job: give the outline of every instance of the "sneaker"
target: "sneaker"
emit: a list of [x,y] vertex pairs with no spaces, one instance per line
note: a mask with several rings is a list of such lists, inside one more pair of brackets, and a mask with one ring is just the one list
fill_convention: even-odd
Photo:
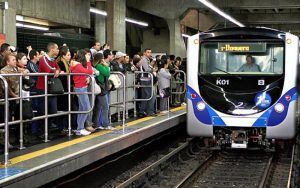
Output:
[[99,126],[95,129],[99,130],[103,130],[106,129],[106,128],[102,126]]
[[79,136],[85,136],[90,134],[92,133],[86,130],[87,129],[83,129],[79,131],[76,131],[76,135]]
[[168,111],[166,110],[160,112],[161,115],[165,115],[168,114]]
[[96,128],[95,130],[92,126],[89,126],[85,128],[86,130],[92,133],[95,132]]
[[117,128],[110,126],[105,127],[106,130],[113,130]]
[[184,102],[180,104],[183,106],[186,106],[186,103]]

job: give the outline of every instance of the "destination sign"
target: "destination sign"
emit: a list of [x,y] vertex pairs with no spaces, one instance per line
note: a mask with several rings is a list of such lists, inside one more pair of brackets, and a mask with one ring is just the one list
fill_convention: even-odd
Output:
[[218,43],[218,51],[221,52],[266,52],[266,43]]

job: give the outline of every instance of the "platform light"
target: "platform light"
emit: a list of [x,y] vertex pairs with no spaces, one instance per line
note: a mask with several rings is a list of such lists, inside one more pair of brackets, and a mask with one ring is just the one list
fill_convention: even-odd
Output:
[[224,12],[217,7],[207,0],[199,0],[200,2],[214,11],[218,14],[230,21],[235,24],[239,26],[240,27],[245,27],[245,25],[244,25],[235,19],[233,18],[229,15]]
[[183,37],[187,38],[190,37],[190,35],[184,34],[182,34],[182,38]]
[[23,22],[24,21],[24,17],[20,15],[16,15],[16,21],[20,21]]
[[93,8],[95,7],[90,7],[90,12],[101,15],[106,16],[107,16],[107,12],[99,9]]
[[138,25],[147,27],[148,25],[148,23],[136,20],[129,18],[125,18],[125,21],[128,22],[133,23]]
[[[129,18],[125,18],[125,21],[128,22],[142,26],[147,27],[149,24],[145,22]],[[106,16],[107,16],[107,12],[103,10],[98,9],[93,7],[90,7],[90,12],[101,15]]]
[[48,31],[50,29],[47,27],[32,25],[28,24],[16,23],[16,27],[21,27],[33,29],[38,30]]
[[7,10],[8,8],[8,2],[0,2],[0,9],[1,9],[4,10],[2,9]]

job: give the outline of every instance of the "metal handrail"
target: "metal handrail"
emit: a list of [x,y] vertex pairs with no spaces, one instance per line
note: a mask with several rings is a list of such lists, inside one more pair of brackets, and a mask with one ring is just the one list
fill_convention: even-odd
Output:
[[[63,93],[68,95],[68,102],[69,107],[68,111],[62,113],[52,114],[48,114],[48,107],[47,109],[48,101],[48,97],[51,96],[57,96],[57,94],[50,94],[48,93],[48,89],[49,88],[45,87],[45,93],[41,95],[37,95],[33,96],[25,97],[22,96],[22,77],[25,76],[45,76],[44,82],[45,86],[47,86],[48,78],[48,76],[52,76],[55,74],[53,73],[32,73],[24,74],[20,73],[17,73],[13,74],[1,74],[2,78],[3,77],[19,76],[19,85],[20,85],[19,89],[20,97],[17,97],[9,99],[8,98],[4,101],[6,105],[9,101],[18,101],[19,99],[20,105],[20,116],[19,120],[0,124],[0,127],[8,125],[19,124],[20,124],[20,149],[24,149],[23,144],[23,123],[32,121],[37,120],[44,119],[45,121],[45,142],[48,142],[48,118],[61,116],[64,115],[69,115],[68,129],[69,131],[68,135],[71,136],[71,122],[70,118],[71,114],[88,113],[89,113],[93,110],[94,106],[95,97],[94,88],[95,81],[92,75],[91,75],[84,73],[61,73],[60,76],[67,76],[68,78],[68,92]],[[41,116],[35,117],[30,120],[23,120],[22,117],[23,119],[22,105],[23,99],[37,98],[39,97],[45,97],[45,114]],[[71,98],[70,94],[92,94],[92,101],[91,108],[87,111],[71,111],[71,102],[70,98]],[[93,90],[90,92],[70,92],[71,90],[71,86],[70,77],[76,75],[85,76],[89,76],[92,80],[92,86]],[[5,112],[8,114],[8,110]]]
[[[184,94],[186,91],[187,82],[185,81],[187,80],[186,73],[185,72],[181,70],[177,70],[175,74],[183,73],[184,77],[184,80],[182,82],[178,81],[176,81],[172,83],[180,84],[183,83],[184,84],[183,91],[179,92],[172,92],[172,89],[175,89],[171,87],[171,94]],[[172,81],[170,79],[170,82],[172,82]],[[172,77],[174,75],[173,73]],[[171,85],[172,87],[172,84]]]
[[151,84],[150,86],[148,85],[136,85],[136,81],[134,81],[134,96],[136,93],[136,88],[143,88],[150,87],[151,89],[151,96],[147,99],[137,99],[135,95],[134,100],[134,117],[136,117],[136,102],[141,101],[148,101],[152,99],[153,95],[153,76],[151,72],[135,71],[134,74],[135,79],[136,79],[138,74],[146,74],[150,75]]
[[5,78],[1,75],[0,74],[0,79],[3,81],[4,85],[4,94],[5,106],[4,119],[5,129],[5,133],[4,154],[4,166],[6,167],[9,163],[9,156],[8,143],[9,139],[8,124],[8,84]]
[[[109,107],[123,108],[122,121],[123,134],[125,131],[125,121],[126,105],[126,79],[125,75],[122,72],[112,71],[110,72],[111,76],[112,74],[119,75],[122,77],[122,86],[121,88],[117,88],[117,92],[120,89],[122,89],[123,95],[123,101],[121,102],[117,101],[119,102],[115,103],[109,104]],[[117,96],[119,97],[118,93]],[[123,105],[120,105],[121,104]],[[110,117],[110,114],[109,115]]]

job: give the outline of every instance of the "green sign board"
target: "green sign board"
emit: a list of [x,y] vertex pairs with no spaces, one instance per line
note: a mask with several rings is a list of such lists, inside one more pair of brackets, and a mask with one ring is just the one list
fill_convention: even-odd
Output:
[[257,43],[233,43],[230,42],[226,43],[218,43],[218,51],[221,52],[237,52],[235,53],[242,52],[266,52],[266,43],[259,42]]

